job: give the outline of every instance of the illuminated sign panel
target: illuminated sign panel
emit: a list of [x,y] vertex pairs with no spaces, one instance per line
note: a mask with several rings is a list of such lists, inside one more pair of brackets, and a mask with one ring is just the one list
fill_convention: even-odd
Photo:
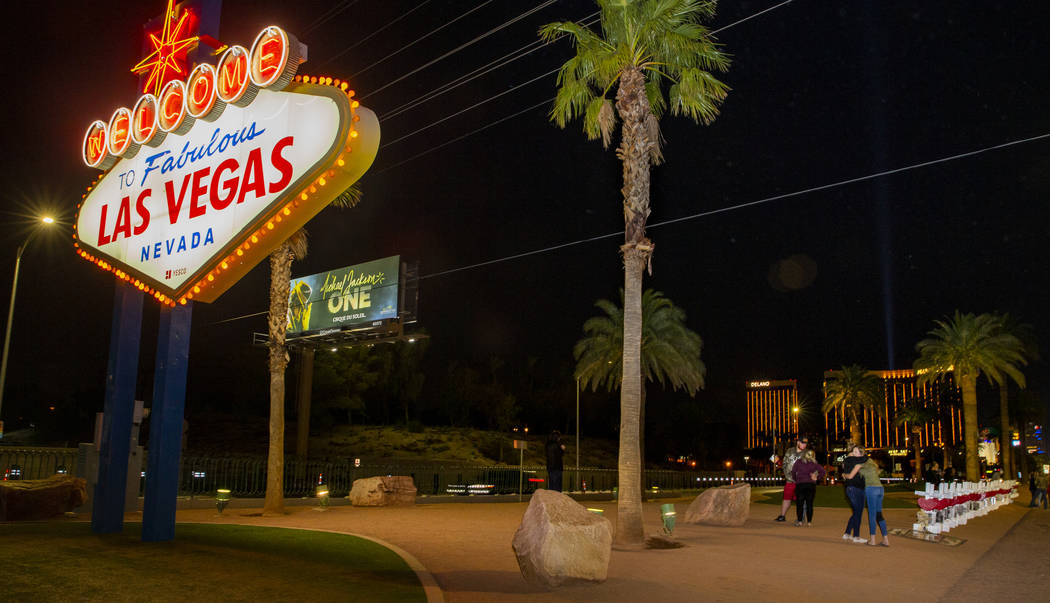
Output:
[[[345,83],[333,88],[331,79],[294,78],[290,61],[299,62],[300,43],[274,26],[261,33],[252,51],[265,55],[257,60],[241,47],[232,47],[222,58],[218,70],[202,64],[192,71],[187,82],[168,82],[158,97],[143,95],[132,110],[118,109],[108,125],[98,120],[86,132],[82,151],[85,164],[95,167],[113,166],[86,195],[75,220],[75,236],[80,255],[154,295],[164,303],[193,299],[212,301],[360,177],[372,163],[378,148],[379,126],[374,114],[353,101]],[[265,81],[271,88],[260,88],[250,81],[248,66],[257,63],[278,71]]]
[[362,264],[292,279],[290,289],[288,337],[325,329],[338,329],[398,317],[398,293],[400,262],[398,255]]

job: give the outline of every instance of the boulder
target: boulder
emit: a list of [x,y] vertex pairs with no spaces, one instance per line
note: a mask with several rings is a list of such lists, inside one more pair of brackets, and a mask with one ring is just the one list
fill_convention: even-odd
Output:
[[86,479],[64,475],[56,475],[46,479],[4,481],[0,482],[0,521],[39,520],[48,518],[68,512],[81,505],[87,500]]
[[745,482],[737,484],[721,486],[705,490],[691,503],[686,511],[683,519],[684,523],[700,523],[709,525],[741,527],[749,517],[751,486]]
[[411,505],[415,504],[417,490],[411,476],[382,476],[355,480],[348,498],[353,506],[378,506]]
[[540,488],[532,494],[530,502],[512,541],[512,545],[523,577],[529,584],[546,589],[557,587],[567,582],[584,581],[601,582],[606,581],[611,552],[612,532],[610,522],[605,518],[590,512],[584,507],[562,493]]

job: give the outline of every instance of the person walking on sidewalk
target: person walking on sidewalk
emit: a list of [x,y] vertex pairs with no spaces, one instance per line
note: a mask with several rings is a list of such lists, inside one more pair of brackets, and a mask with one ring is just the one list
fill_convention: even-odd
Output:
[[[858,474],[863,476],[865,484],[865,499],[867,507],[870,537],[868,544],[872,546],[889,546],[886,523],[882,513],[882,506],[884,495],[884,490],[879,477],[879,467],[873,459],[869,458],[865,462],[855,467],[847,477],[853,477]],[[882,536],[882,543],[876,543],[876,525]]]
[[[863,543],[867,541],[859,536],[860,526],[865,504],[865,486],[864,479],[855,469],[867,461],[868,457],[860,446],[852,445],[849,453],[843,460],[841,472],[845,482],[845,494],[852,510],[852,514],[847,523],[842,539],[856,543]],[[854,476],[846,479],[847,474]]]
[[546,443],[545,449],[548,477],[548,486],[550,490],[561,492],[562,488],[563,466],[563,457],[565,446],[561,441],[561,435],[559,431],[555,430],[550,435]]
[[775,521],[782,522],[786,521],[786,513],[790,506],[792,501],[796,498],[795,491],[796,485],[793,477],[792,470],[794,465],[801,457],[807,448],[809,442],[807,437],[799,436],[797,440],[796,445],[785,451],[783,459],[783,469],[785,480],[781,513]]
[[823,467],[816,461],[814,451],[806,450],[801,459],[795,462],[792,471],[793,477],[796,484],[796,513],[797,517],[796,526],[810,526],[813,518],[815,496],[817,483],[826,473]]

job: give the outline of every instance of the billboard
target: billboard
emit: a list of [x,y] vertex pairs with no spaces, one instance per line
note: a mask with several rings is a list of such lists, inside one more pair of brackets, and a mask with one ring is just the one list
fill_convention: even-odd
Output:
[[346,328],[365,325],[370,326],[375,322],[398,317],[398,311],[400,256],[393,256],[365,263],[292,279],[290,287],[289,311],[287,336],[290,338],[307,333],[331,329],[341,330]]

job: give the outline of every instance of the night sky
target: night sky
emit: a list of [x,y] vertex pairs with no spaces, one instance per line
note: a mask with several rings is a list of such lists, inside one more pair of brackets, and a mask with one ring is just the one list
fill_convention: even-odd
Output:
[[[873,2],[798,0],[717,34],[734,63],[723,79],[733,88],[718,119],[706,128],[675,117],[663,119],[666,164],[653,170],[651,237],[656,246],[649,286],[662,291],[688,313],[688,324],[704,338],[708,383],[695,404],[743,416],[745,379],[797,378],[803,392],[817,397],[823,370],[855,363],[874,369],[911,367],[915,345],[941,316],[954,312],[1008,312],[1034,326],[1044,355],[1048,353],[1050,181],[1050,138],[880,177],[685,220],[663,223],[1050,133],[1049,4],[1042,2]],[[620,165],[613,152],[585,139],[577,123],[562,131],[547,120],[549,102],[448,145],[443,144],[554,97],[554,75],[511,89],[555,68],[572,55],[568,42],[560,41],[396,116],[383,116],[432,89],[535,41],[540,24],[582,18],[597,10],[591,1],[560,0],[372,95],[378,89],[541,3],[413,1],[293,2],[224,0],[220,38],[248,46],[261,27],[278,23],[309,45],[309,60],[299,72],[349,79],[363,104],[379,114],[385,145],[362,183],[366,201],[354,210],[327,209],[310,223],[310,256],[292,268],[298,276],[397,254],[421,264],[420,314],[436,359],[534,356],[571,367],[571,349],[597,298],[616,298],[623,279],[618,235],[470,269],[471,265],[619,232],[623,229]],[[163,10],[164,1],[144,2],[23,2],[5,25],[4,189],[0,239],[0,283],[10,284],[15,253],[37,211],[62,213],[68,223],[60,235],[36,239],[23,257],[3,414],[83,391],[101,411],[114,279],[74,255],[68,230],[74,206],[95,174],[80,161],[79,146],[87,124],[135,101],[136,78],[127,70],[140,59],[140,25]],[[188,408],[207,406],[214,383],[244,378],[238,364],[252,358],[251,332],[265,330],[264,316],[216,323],[267,309],[268,267],[261,265],[214,303],[195,306]],[[149,397],[158,310],[147,299],[142,346],[142,395]],[[776,0],[720,2],[714,30],[776,5]],[[1032,388],[1046,400],[1050,392],[1044,361],[1027,369]],[[392,144],[396,140],[504,91],[504,95]],[[480,4],[470,15],[412,45],[417,40]],[[359,41],[401,16],[401,20],[354,48]]]

